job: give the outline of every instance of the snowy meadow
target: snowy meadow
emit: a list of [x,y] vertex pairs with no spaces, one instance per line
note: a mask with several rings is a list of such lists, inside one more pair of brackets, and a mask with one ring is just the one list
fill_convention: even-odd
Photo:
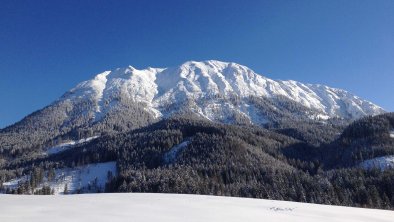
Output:
[[105,221],[139,221],[143,222],[158,221],[170,222],[185,221],[213,221],[217,222],[224,221],[228,222],[243,221],[274,221],[331,222],[372,221],[376,222],[393,221],[394,211],[379,210],[345,207],[301,203],[269,200],[241,198],[194,195],[164,194],[148,194],[135,193],[131,194],[96,194],[41,196],[17,195],[0,195],[0,221],[14,222],[33,221],[49,222],[78,221],[90,222]]

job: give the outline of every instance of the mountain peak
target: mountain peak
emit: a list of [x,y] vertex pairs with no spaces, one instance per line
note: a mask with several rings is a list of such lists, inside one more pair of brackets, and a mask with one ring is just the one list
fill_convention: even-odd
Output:
[[[83,100],[89,100],[96,104],[95,110],[102,116],[109,111],[118,103],[117,97],[121,96],[129,101],[145,104],[147,112],[154,113],[156,117],[167,117],[182,108],[208,119],[223,121],[238,115],[252,122],[265,122],[266,116],[255,105],[250,103],[250,98],[255,98],[269,100],[282,105],[284,100],[293,102],[310,110],[313,114],[308,114],[312,118],[326,119],[336,117],[348,119],[353,119],[368,115],[374,115],[384,113],[383,109],[344,90],[337,89],[318,84],[304,84],[293,80],[285,81],[276,81],[255,73],[251,68],[235,63],[212,60],[204,61],[188,61],[176,67],[168,68],[148,68],[139,70],[131,66],[101,73],[91,80],[85,81],[79,84],[62,98],[72,101]],[[231,102],[234,97],[238,98],[237,103]],[[279,99],[283,102],[278,103]],[[189,104],[186,108],[185,103]],[[104,104],[113,104],[110,106]]]

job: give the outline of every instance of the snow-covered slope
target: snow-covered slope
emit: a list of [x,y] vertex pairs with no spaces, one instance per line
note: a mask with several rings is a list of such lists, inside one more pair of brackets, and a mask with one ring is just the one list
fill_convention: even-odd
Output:
[[99,137],[97,136],[92,136],[94,137],[90,137],[83,139],[81,139],[77,141],[71,141],[73,140],[66,142],[62,143],[56,146],[48,148],[44,154],[50,155],[55,154],[61,152],[62,152],[71,148],[76,145],[88,142],[97,138]]
[[382,170],[390,169],[394,169],[394,157],[392,154],[391,156],[387,156],[379,157],[363,161],[361,164],[361,167],[365,169],[372,169],[376,168]]
[[93,222],[108,221],[126,221],[149,222],[155,221],[170,222],[182,222],[186,221],[195,222],[199,221],[204,222],[238,222],[242,221],[255,222],[267,221],[306,222],[342,222],[368,222],[372,221],[377,222],[393,221],[394,211],[355,208],[280,201],[225,197],[189,195],[161,194],[135,194],[97,194],[54,196],[28,196],[4,195],[0,197],[0,221],[14,222],[32,221],[53,222],[74,221]]
[[[44,182],[37,186],[36,190],[40,189],[44,186],[49,186],[54,192],[54,194],[63,194],[67,185],[67,192],[71,194],[79,191],[84,193],[95,192],[105,192],[105,185],[108,180],[108,173],[113,176],[117,175],[116,166],[116,161],[103,163],[91,164],[73,168],[67,168],[57,169],[55,172],[54,178],[49,181],[47,176],[44,178]],[[25,176],[3,183],[4,188],[14,189],[17,188],[20,183],[26,182],[30,180],[30,176]],[[45,175],[49,174],[45,171]]]
[[181,144],[176,145],[170,149],[167,153],[165,153],[163,158],[164,160],[164,162],[169,163],[173,162],[176,158],[179,152],[180,152],[186,148],[189,144],[190,143],[190,139],[187,139],[180,143]]
[[324,119],[335,117],[340,117],[348,119],[353,119],[368,115],[375,115],[385,112],[382,108],[341,89],[336,89],[321,85],[305,84],[294,81],[275,81],[258,74],[247,67],[238,64],[211,60],[201,62],[189,61],[177,67],[167,68],[150,68],[138,70],[130,66],[126,68],[120,68],[113,71],[107,71],[97,75],[94,79],[81,83],[64,95],[60,100],[75,102],[83,100],[91,100],[95,106],[93,115],[96,121],[101,119],[112,109],[120,103],[119,97],[144,104],[146,111],[156,118],[168,116],[182,108],[209,119],[224,122],[236,115],[242,116],[253,123],[259,124],[267,122],[266,117],[251,103],[246,99],[250,97],[264,98],[271,100],[283,98],[293,101],[313,111],[313,115],[309,114],[311,118]]
[[56,175],[53,181],[46,182],[44,185],[50,186],[54,190],[54,194],[59,194],[64,193],[65,187],[67,184],[67,193],[74,193],[79,190],[84,193],[93,192],[105,192],[105,185],[108,180],[108,171],[114,176],[116,175],[116,162],[105,162],[107,163],[90,164],[81,167],[73,168],[68,168],[56,170]]

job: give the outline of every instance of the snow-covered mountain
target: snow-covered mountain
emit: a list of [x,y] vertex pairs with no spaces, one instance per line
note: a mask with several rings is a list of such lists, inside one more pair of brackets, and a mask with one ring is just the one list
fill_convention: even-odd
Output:
[[79,84],[50,105],[33,113],[11,126],[0,130],[0,140],[6,149],[12,149],[16,147],[49,147],[61,144],[63,139],[69,139],[76,140],[96,136],[108,132],[124,132],[146,126],[165,118],[175,116],[198,116],[216,122],[232,124],[253,124],[261,126],[284,128],[313,120],[322,121],[332,118],[340,118],[346,121],[353,120],[366,115],[375,115],[385,112],[382,108],[368,101],[362,99],[344,90],[331,88],[323,85],[305,84],[294,81],[276,81],[263,76],[244,66],[238,64],[211,60],[201,62],[189,61],[177,67],[167,68],[149,68],[138,70],[131,66],[101,73],[92,79]]
[[[344,90],[332,88],[323,85],[313,84],[305,84],[294,81],[273,80],[256,73],[248,67],[234,63],[209,60],[204,62],[189,61],[177,67],[167,68],[148,68],[140,70],[136,69],[131,66],[101,73],[91,80],[82,82],[63,96],[60,100],[75,103],[82,101],[91,101],[93,106],[90,110],[92,118],[97,122],[108,113],[120,105],[121,101],[135,102],[144,105],[144,109],[151,114],[154,118],[167,117],[180,110],[191,112],[211,120],[222,122],[231,122],[236,116],[252,123],[259,124],[269,121],[266,112],[260,111],[265,105],[256,106],[256,99],[268,101],[273,106],[271,110],[276,110],[278,105],[289,101],[309,111],[302,113],[313,119],[327,119],[335,117],[347,119],[355,119],[367,115],[375,115],[385,112],[382,108],[368,101],[362,99]],[[251,98],[255,99],[252,103]]]

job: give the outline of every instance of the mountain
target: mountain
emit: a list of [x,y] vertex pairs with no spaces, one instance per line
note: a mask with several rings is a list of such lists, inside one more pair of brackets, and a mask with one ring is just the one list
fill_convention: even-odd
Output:
[[269,120],[249,98],[252,97],[269,100],[278,103],[289,100],[309,110],[308,118],[325,119],[336,117],[348,119],[355,119],[367,115],[375,115],[385,112],[382,108],[340,89],[336,89],[321,85],[305,84],[294,81],[274,81],[256,73],[247,67],[238,64],[211,60],[202,62],[189,61],[177,67],[161,69],[157,68],[150,68],[139,70],[132,67],[103,72],[91,80],[83,82],[63,96],[59,101],[71,101],[75,103],[82,101],[91,101],[94,105],[88,110],[97,122],[120,103],[119,98],[122,98],[146,105],[145,110],[155,118],[169,116],[181,109],[192,112],[207,119],[223,122],[233,121],[236,114],[255,124],[261,124]]
[[[98,135],[109,132],[123,132],[149,125],[161,119],[179,115],[193,115],[216,122],[235,124],[252,124],[265,127],[285,129],[293,135],[297,134],[299,139],[312,137],[294,128],[299,122],[329,122],[333,120],[339,120],[350,121],[368,115],[375,115],[385,112],[382,108],[343,90],[331,88],[323,85],[305,84],[294,81],[275,81],[258,74],[246,67],[238,64],[210,60],[201,62],[189,61],[177,67],[167,68],[150,68],[139,70],[132,67],[122,68],[101,73],[92,79],[79,84],[50,105],[28,116],[19,122],[0,131],[0,145],[11,155],[21,155],[21,149],[32,150],[45,146],[53,145],[65,139],[81,139]],[[329,134],[327,139],[331,138],[333,134]]]
[[349,122],[364,116],[384,113],[383,109],[345,91],[321,85],[305,84],[293,81],[275,81],[258,74],[246,67],[238,64],[210,60],[201,62],[189,61],[177,67],[167,68],[150,68],[138,70],[131,66],[101,73],[92,79],[79,84],[50,105],[31,114],[15,124],[0,130],[0,151],[7,157],[30,155],[38,150],[43,150],[68,140],[76,141],[109,133],[125,132],[147,126],[160,120],[176,116],[191,116],[220,123],[261,126],[315,145],[333,140]]

